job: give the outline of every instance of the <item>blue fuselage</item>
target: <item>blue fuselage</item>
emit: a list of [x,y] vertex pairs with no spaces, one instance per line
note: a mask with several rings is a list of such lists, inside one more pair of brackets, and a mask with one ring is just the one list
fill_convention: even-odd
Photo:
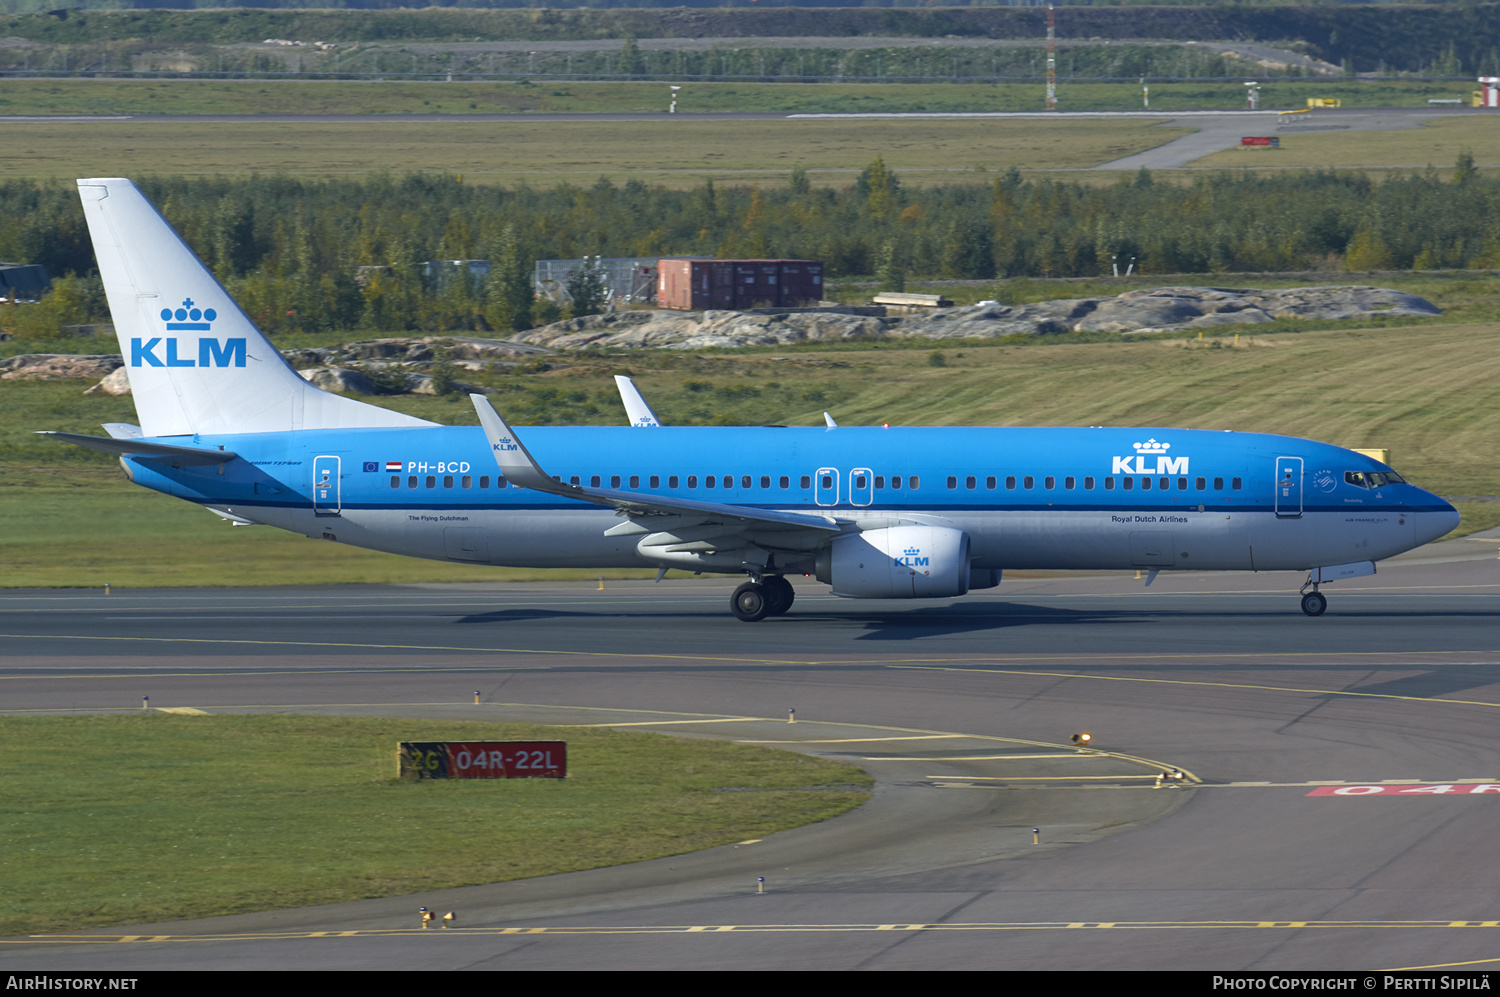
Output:
[[[1162,429],[1058,428],[708,428],[521,427],[518,431],[540,466],[563,483],[743,507],[825,515],[859,531],[903,522],[952,527],[966,531],[975,568],[1062,568],[1295,569],[1385,558],[1443,535],[1458,523],[1448,502],[1400,480],[1374,459],[1329,444],[1264,434]],[[648,565],[632,536],[604,536],[621,521],[611,509],[509,485],[498,472],[482,431],[475,426],[202,436],[192,445],[234,451],[241,458],[220,466],[175,468],[157,458],[127,458],[135,482],[243,519],[365,547],[417,556],[503,565],[597,567]]]

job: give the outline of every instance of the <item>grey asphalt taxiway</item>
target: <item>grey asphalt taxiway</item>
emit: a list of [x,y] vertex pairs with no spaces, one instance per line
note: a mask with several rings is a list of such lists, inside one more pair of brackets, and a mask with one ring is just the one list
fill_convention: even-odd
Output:
[[[1009,578],[996,590],[922,604],[843,602],[805,581],[788,616],[749,625],[727,615],[728,582],[565,584],[123,591],[10,590],[0,595],[0,708],[11,714],[139,710],[145,695],[153,708],[359,714],[618,725],[768,744],[851,760],[874,774],[878,788],[865,807],[825,823],[691,855],[540,879],[322,907],[0,941],[0,967],[9,970],[703,968],[1000,968],[1385,969],[1500,965],[1500,877],[1491,840],[1500,809],[1500,563],[1492,536],[1447,542],[1382,564],[1379,575],[1327,587],[1329,613],[1313,620],[1297,609],[1297,575],[1163,575],[1150,587],[1128,575]],[[418,906],[458,912],[459,929],[421,931],[415,918]],[[1096,749],[1079,753],[1068,736],[1091,731]]]

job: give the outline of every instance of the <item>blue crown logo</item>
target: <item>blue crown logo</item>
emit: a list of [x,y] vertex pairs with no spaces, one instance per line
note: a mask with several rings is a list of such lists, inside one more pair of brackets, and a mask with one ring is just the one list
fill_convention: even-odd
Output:
[[903,553],[908,556],[920,554],[920,548],[913,546],[905,549]]
[[191,298],[185,298],[181,307],[174,310],[163,307],[159,316],[167,323],[166,328],[170,330],[197,331],[210,331],[210,325],[217,317],[216,311],[211,308],[201,310],[195,306]]

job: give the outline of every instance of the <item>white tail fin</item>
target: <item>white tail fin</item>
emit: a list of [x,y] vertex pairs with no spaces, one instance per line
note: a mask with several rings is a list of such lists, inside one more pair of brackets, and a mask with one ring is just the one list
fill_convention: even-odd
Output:
[[430,426],[430,422],[326,392],[306,381],[290,366],[141,192],[127,178],[77,180],[88,224],[142,430],[147,437],[373,427]]
[[631,426],[638,428],[656,428],[662,425],[629,376],[615,375],[615,380]]

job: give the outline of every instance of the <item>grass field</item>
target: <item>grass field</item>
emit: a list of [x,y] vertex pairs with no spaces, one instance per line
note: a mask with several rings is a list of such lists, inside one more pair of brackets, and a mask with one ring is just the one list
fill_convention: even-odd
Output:
[[[296,907],[502,881],[612,865],[695,851],[826,819],[862,803],[871,780],[856,768],[791,753],[729,743],[588,728],[292,715],[200,716],[143,713],[119,716],[0,718],[0,740],[9,802],[0,816],[7,857],[0,885],[0,936]],[[403,782],[396,779],[395,750],[401,740],[563,740],[568,742],[568,779]]]
[[[1333,131],[1281,134],[1279,149],[1235,148],[1212,154],[1193,162],[1194,169],[1240,167],[1257,169],[1322,168],[1378,169],[1383,167],[1420,168],[1427,166],[1450,167],[1461,152],[1470,152],[1477,164],[1500,166],[1500,117],[1465,117],[1434,120],[1418,128],[1375,132]],[[1337,124],[1336,118],[1309,119],[1309,124]]]
[[1185,133],[1185,129],[1151,127],[1152,121],[1008,121],[930,120],[884,122],[874,131],[868,122],[812,120],[699,121],[664,118],[660,120],[552,122],[519,119],[497,123],[380,121],[350,124],[88,122],[6,125],[7,156],[0,158],[0,175],[54,178],[156,174],[234,174],[258,171],[302,174],[437,171],[499,183],[549,187],[558,182],[591,183],[601,176],[679,187],[697,186],[710,176],[717,182],[779,184],[799,164],[821,185],[847,185],[879,154],[911,184],[983,180],[975,171],[1082,168],[1149,149]]
[[[0,115],[241,114],[449,114],[563,112],[666,112],[669,94],[665,82],[595,82],[537,78],[525,81],[485,82],[467,80],[416,82],[393,80],[348,81],[65,78],[60,79],[14,78],[0,81]],[[699,82],[685,81],[678,109],[684,112],[1045,111],[1045,85],[1041,82],[884,84]],[[1467,98],[1474,84],[1407,81],[1298,80],[1288,78],[1264,83],[1262,107],[1273,109],[1300,109],[1308,97],[1338,98],[1348,107],[1425,106],[1427,98]],[[1153,110],[1240,109],[1244,102],[1244,84],[1235,80],[1150,84]],[[1142,106],[1141,87],[1135,83],[1076,83],[1063,79],[1058,86],[1059,107],[1064,110],[1139,110]]]
[[[439,171],[501,184],[591,183],[602,176],[676,187],[697,186],[709,177],[720,183],[777,184],[797,165],[819,186],[846,186],[878,154],[910,184],[973,182],[1004,168],[1077,171],[1156,147],[1191,130],[1147,120],[699,120],[666,116],[641,120],[540,121],[527,115],[539,111],[660,111],[658,84],[382,83],[268,81],[136,81],[76,79],[0,81],[0,114],[368,114],[361,123],[65,121],[5,125],[7,156],[0,157],[0,176],[64,179],[94,175],[286,173],[324,175]],[[1323,168],[1448,167],[1466,150],[1483,166],[1500,164],[1500,117],[1475,114],[1402,131],[1286,133],[1280,149],[1227,150],[1199,160],[1191,171],[1162,173],[1163,180],[1192,175],[1198,168]],[[872,111],[1035,109],[1030,98],[1014,100],[1022,85],[851,85],[695,84],[685,110]],[[504,112],[515,116],[502,122],[382,120],[382,112],[451,115]],[[1112,107],[1104,85],[1080,86],[1066,109]],[[1181,84],[1182,103],[1212,104],[1209,84]],[[1153,108],[1169,113],[1175,99],[1152,88]],[[1069,179],[1112,183],[1112,174],[1072,174]],[[1306,126],[1314,118],[1260,126]],[[1336,117],[1315,120],[1336,127]]]
[[[1174,338],[1049,345],[941,344],[946,366],[927,365],[930,349],[850,347],[836,351],[784,348],[698,355],[647,352],[561,359],[546,373],[497,377],[496,406],[526,422],[621,424],[610,375],[628,371],[667,422],[688,423],[720,416],[735,424],[820,425],[826,408],[844,425],[1128,425],[1259,431],[1308,437],[1351,447],[1388,447],[1395,467],[1415,483],[1449,497],[1500,496],[1493,455],[1500,428],[1500,408],[1494,404],[1494,371],[1500,368],[1500,343],[1488,322],[1276,333],[1247,329],[1198,339]],[[451,581],[569,577],[555,572],[485,568],[395,557],[304,538],[263,527],[234,528],[197,507],[131,486],[108,458],[34,437],[34,428],[94,432],[102,421],[129,421],[128,400],[81,396],[82,385],[5,382],[0,452],[0,586],[114,586]],[[387,398],[379,401],[446,424],[473,424],[474,411],[463,399]],[[1492,281],[1476,279],[1448,288],[1456,313],[1493,309]],[[1458,501],[1464,533],[1500,525],[1500,501]],[[575,572],[571,577],[650,576],[645,572]]]

